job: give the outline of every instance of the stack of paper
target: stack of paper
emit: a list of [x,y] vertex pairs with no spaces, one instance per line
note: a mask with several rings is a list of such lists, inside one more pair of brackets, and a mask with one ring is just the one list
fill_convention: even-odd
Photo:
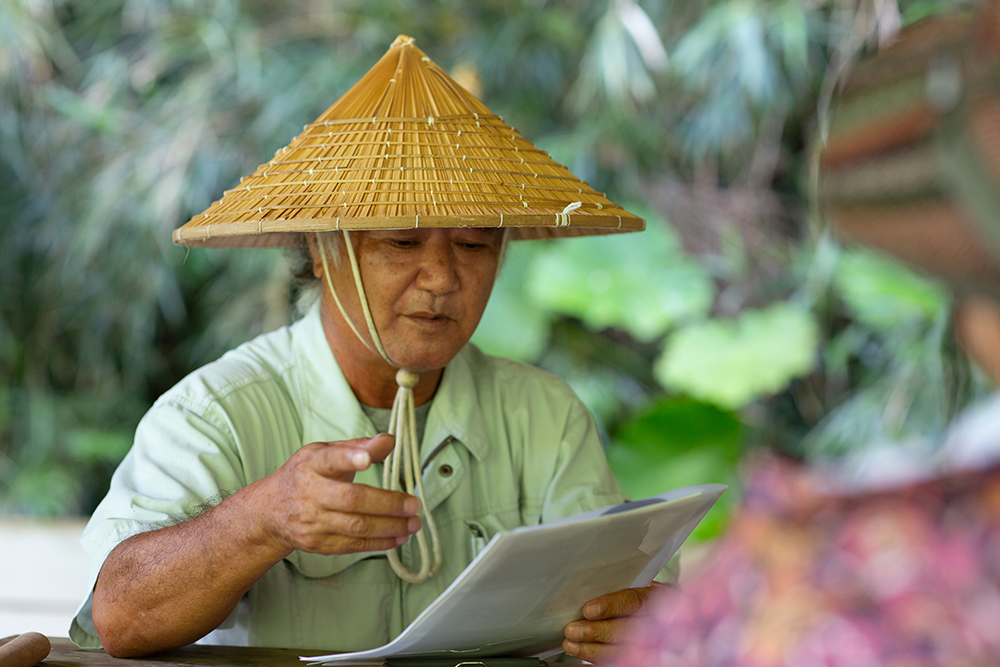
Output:
[[446,590],[395,639],[382,647],[358,652],[309,657],[302,660],[329,665],[383,661],[386,657],[425,656],[476,657],[506,655],[543,655],[558,651],[564,637],[563,630],[568,622],[581,618],[581,607],[590,600],[610,592],[649,584],[727,487],[715,484],[687,487],[642,500],[575,515],[561,521],[500,532]]

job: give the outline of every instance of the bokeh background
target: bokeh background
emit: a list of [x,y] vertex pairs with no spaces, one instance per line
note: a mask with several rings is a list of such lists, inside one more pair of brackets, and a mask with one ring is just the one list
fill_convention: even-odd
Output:
[[837,244],[815,203],[816,155],[836,81],[854,56],[886,44],[902,25],[967,5],[948,0],[346,0],[338,1],[208,0],[0,0],[0,516],[85,517],[99,501],[140,417],[160,392],[227,349],[293,319],[295,296],[280,250],[179,249],[170,233],[284,145],[352,85],[402,32],[414,37],[426,53],[530,140],[613,200],[647,219],[647,232],[617,237],[514,244],[475,342],[490,352],[531,362],[566,378],[597,416],[614,470],[633,499],[701,481],[737,484],[695,535],[703,541],[720,533],[739,496],[737,472],[746,453],[761,446],[805,461],[859,461],[871,452],[928,451],[955,412],[990,389],[952,340],[950,295],[941,285],[886,258]]

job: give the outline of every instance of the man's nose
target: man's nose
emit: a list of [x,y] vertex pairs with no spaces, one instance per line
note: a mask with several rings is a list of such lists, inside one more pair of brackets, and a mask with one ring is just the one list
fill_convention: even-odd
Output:
[[434,241],[427,243],[421,258],[421,264],[417,279],[417,286],[422,289],[438,295],[445,294],[457,290],[459,286],[459,280],[456,263],[456,258],[450,243],[435,239]]

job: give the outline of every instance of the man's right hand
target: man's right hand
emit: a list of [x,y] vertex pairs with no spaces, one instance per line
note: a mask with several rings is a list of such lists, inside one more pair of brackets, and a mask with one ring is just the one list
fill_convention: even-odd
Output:
[[375,437],[335,442],[315,442],[301,448],[276,471],[260,482],[266,503],[266,530],[290,552],[295,549],[328,555],[392,549],[402,544],[422,526],[417,516],[420,506],[419,498],[402,492],[385,490],[353,482],[355,473],[367,469],[372,463],[383,461],[393,449],[393,436],[382,434]]
[[191,643],[220,625],[235,607],[245,592],[270,568],[295,549],[326,554],[384,550],[398,546],[420,528],[418,499],[405,493],[388,491],[352,482],[356,473],[387,457],[393,448],[393,437],[382,435],[369,439],[311,443],[295,453],[276,472],[245,487],[206,512],[183,523],[134,535],[120,543],[106,559],[94,588],[93,619],[104,648],[115,657],[139,656]]

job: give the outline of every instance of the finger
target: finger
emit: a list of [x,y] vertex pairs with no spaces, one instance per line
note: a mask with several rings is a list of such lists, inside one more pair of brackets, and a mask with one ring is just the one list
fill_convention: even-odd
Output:
[[374,462],[382,462],[392,450],[395,438],[387,434],[381,434],[371,438],[364,438],[341,441],[334,441],[323,443],[314,443],[326,445],[317,450],[320,463],[320,472],[325,476],[350,482],[356,472],[367,469]]
[[418,517],[394,517],[360,514],[330,513],[327,518],[325,528],[330,533],[350,538],[368,539],[387,538],[407,538],[420,530],[423,521]]
[[586,619],[595,621],[633,615],[648,608],[648,601],[652,592],[658,588],[654,586],[649,587],[626,589],[597,598],[586,603],[583,608],[583,614]]
[[391,438],[394,437],[387,434],[379,434],[372,437],[365,437],[334,441],[318,441],[312,444],[317,445],[336,446],[359,447],[364,447],[373,440],[387,437]]
[[342,481],[351,481],[355,473],[366,469],[371,466],[372,460],[371,454],[364,447],[346,445],[346,443],[327,443],[327,446],[319,450],[314,465],[317,472],[323,476]]
[[568,655],[595,664],[606,664],[611,662],[621,654],[625,645],[617,644],[583,643],[565,640],[562,645],[563,651]]
[[293,548],[308,552],[328,554],[390,549],[406,542],[411,535],[421,529],[421,520],[417,517],[392,517],[352,514],[333,511],[321,511],[288,523],[284,528],[288,544]]
[[342,536],[331,536],[328,540],[316,546],[303,548],[303,551],[328,555],[381,551],[393,549],[406,543],[408,537],[382,538],[349,538]]
[[417,515],[421,508],[421,501],[416,497],[403,492],[382,489],[354,482],[330,481],[323,486],[323,495],[318,500],[320,507],[326,511],[381,516],[408,517]]
[[373,462],[381,462],[385,460],[393,450],[395,444],[395,440],[394,436],[387,434],[379,434],[374,437],[367,440],[361,445],[371,456]]
[[565,637],[569,640],[579,642],[612,643],[619,643],[624,642],[635,626],[636,621],[631,618],[619,618],[610,620],[596,621],[574,621],[567,625],[564,631]]
[[[355,472],[366,469],[371,463],[384,461],[394,447],[394,437],[387,434],[380,434],[372,438],[355,439],[346,441],[333,441],[326,443],[326,447],[322,455],[328,476],[349,481]],[[345,455],[351,461],[347,466],[343,464]]]

